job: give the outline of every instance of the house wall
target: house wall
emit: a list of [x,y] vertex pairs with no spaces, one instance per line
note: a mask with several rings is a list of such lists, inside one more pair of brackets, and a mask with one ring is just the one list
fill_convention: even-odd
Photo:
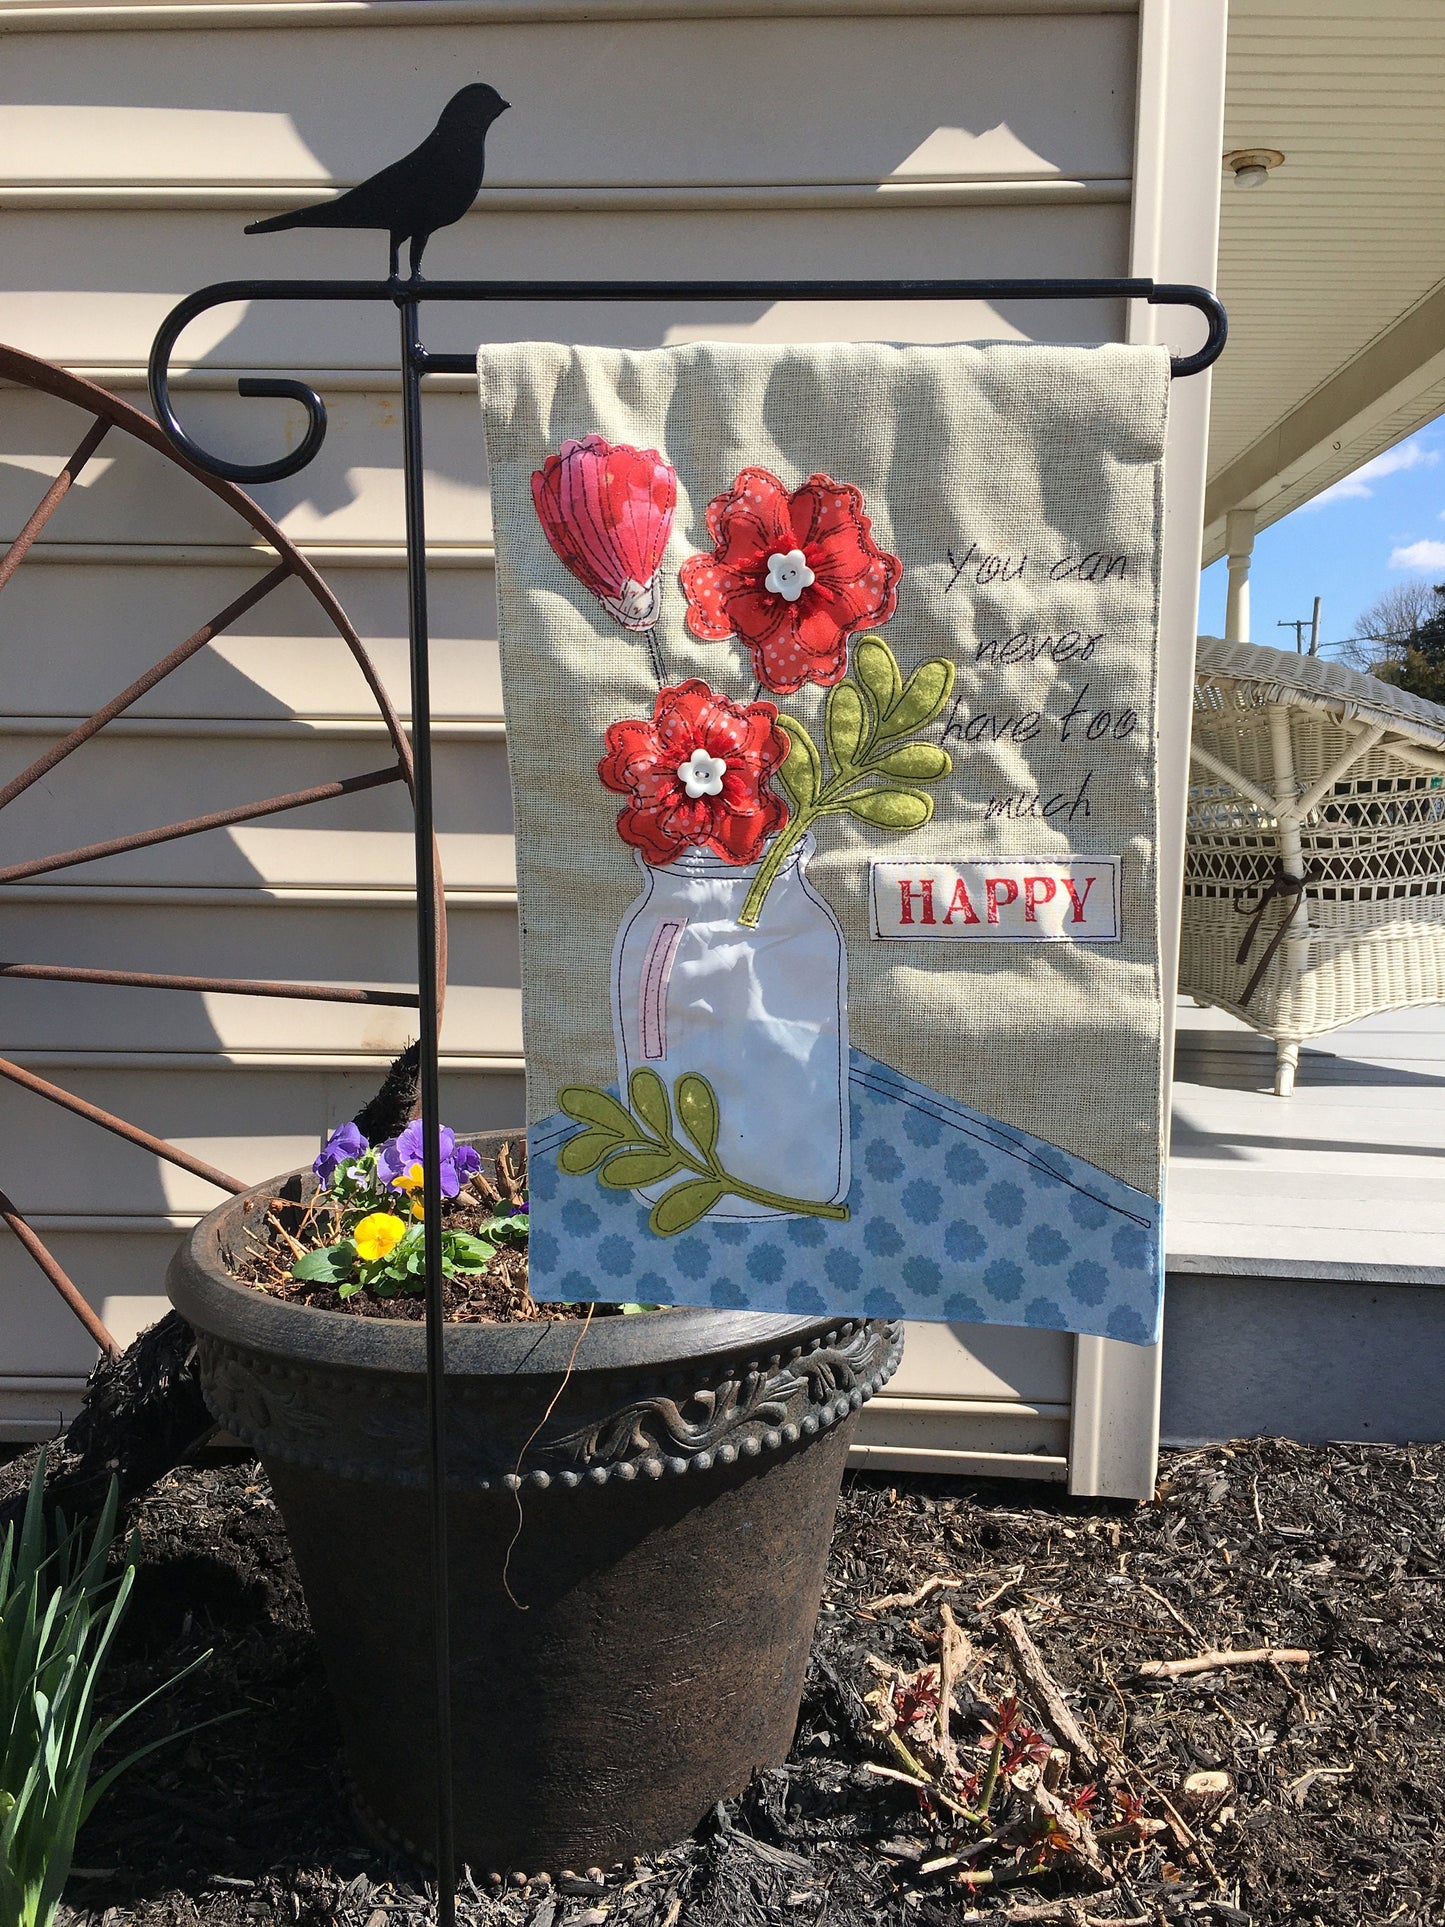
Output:
[[[377,275],[384,243],[367,234],[242,238],[244,222],[363,176],[425,132],[441,102],[466,78],[490,78],[515,105],[494,131],[478,209],[430,245],[434,276],[1120,275],[1213,279],[1224,0],[859,0],[629,0],[610,9],[574,1],[207,4],[0,5],[5,80],[0,152],[5,263],[0,336],[143,402],[143,368],[153,330],[178,295],[233,275]],[[22,959],[404,984],[413,976],[405,798],[387,791],[9,887],[4,954]],[[0,1049],[250,1181],[310,1158],[322,1133],[368,1095],[409,1032],[406,1013],[13,982],[0,989]],[[441,828],[452,946],[443,1064],[446,1116],[475,1128],[514,1121],[521,1109],[515,913],[484,456],[469,384],[428,382],[428,488]],[[301,596],[287,588],[151,696],[0,822],[0,861],[374,766],[380,730],[360,679]],[[3,681],[0,770],[14,768],[239,591],[259,566],[247,533],[182,474],[110,457],[96,462],[0,603]],[[181,341],[183,415],[206,443],[244,456],[275,452],[283,410],[234,397],[235,374],[274,369],[315,375],[331,406],[331,437],[317,465],[256,495],[330,580],[405,709],[402,525],[394,322],[385,311],[256,307],[209,316]],[[1032,1471],[1089,1490],[1146,1491],[1153,1479],[1155,1355],[1060,1334],[920,1326],[892,1394],[868,1409],[860,1455],[878,1464]],[[123,1338],[157,1315],[167,1251],[216,1195],[207,1186],[8,1087],[0,1089],[1,1179]],[[432,313],[433,345],[559,333],[643,345],[718,335],[745,339],[1153,338],[1154,311],[1103,304],[551,308]],[[1206,379],[1177,390],[1170,447],[1162,727],[1169,875],[1180,849],[1207,392]],[[0,1436],[48,1429],[73,1406],[93,1349],[11,1240],[0,1237]],[[15,529],[77,435],[65,408],[13,390],[0,400],[0,528]],[[1195,346],[1198,322],[1171,316],[1172,339]]]

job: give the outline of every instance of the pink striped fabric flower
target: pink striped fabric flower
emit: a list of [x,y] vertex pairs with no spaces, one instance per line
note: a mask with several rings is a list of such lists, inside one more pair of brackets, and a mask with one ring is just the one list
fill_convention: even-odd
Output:
[[568,440],[532,477],[533,501],[541,524],[553,551],[625,629],[648,632],[657,621],[661,590],[658,577],[676,506],[676,473],[656,450],[643,450],[590,434],[581,440]]

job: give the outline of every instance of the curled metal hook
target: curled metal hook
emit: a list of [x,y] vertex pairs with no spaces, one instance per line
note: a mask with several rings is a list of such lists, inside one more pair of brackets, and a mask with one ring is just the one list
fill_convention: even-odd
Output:
[[254,283],[228,283],[202,289],[177,305],[165,319],[153,342],[148,364],[148,389],[157,421],[173,444],[195,467],[241,485],[279,480],[298,472],[316,457],[325,439],[328,418],[325,403],[313,387],[295,379],[275,377],[243,377],[237,380],[237,391],[242,398],[274,398],[298,401],[306,412],[307,428],[296,448],[271,462],[243,463],[215,454],[196,440],[182,425],[173,406],[170,390],[170,359],[181,332],[200,314],[230,301],[248,300],[265,290]]
[[1228,338],[1228,318],[1222,303],[1212,291],[1191,284],[1156,284],[1147,298],[1151,305],[1172,305],[1192,307],[1206,318],[1208,333],[1204,345],[1192,354],[1171,356],[1170,366],[1173,379],[1185,378],[1204,371],[1220,358]]

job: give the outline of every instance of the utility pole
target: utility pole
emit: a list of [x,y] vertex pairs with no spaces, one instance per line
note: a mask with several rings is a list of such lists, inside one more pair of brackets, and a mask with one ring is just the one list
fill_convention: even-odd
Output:
[[1296,653],[1304,653],[1303,634],[1307,628],[1310,633],[1310,642],[1308,654],[1314,656],[1318,654],[1322,598],[1315,596],[1312,617],[1307,619],[1286,620],[1277,622],[1277,626],[1291,628],[1295,631]]

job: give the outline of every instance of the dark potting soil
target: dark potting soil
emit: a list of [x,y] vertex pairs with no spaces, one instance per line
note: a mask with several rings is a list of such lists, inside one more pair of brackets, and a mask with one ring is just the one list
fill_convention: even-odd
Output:
[[[1164,1455],[1156,1500],[1141,1507],[1075,1499],[1022,1483],[852,1476],[846,1484],[798,1735],[789,1762],[708,1818],[696,1837],[652,1859],[553,1889],[500,1892],[463,1880],[458,1915],[478,1927],[754,1927],[1021,1920],[1322,1927],[1445,1922],[1445,1447],[1304,1446],[1254,1441]],[[287,1543],[263,1475],[249,1461],[176,1472],[136,1508],[144,1556],[133,1608],[105,1690],[112,1706],[136,1698],[207,1647],[212,1659],[140,1719],[130,1742],[232,1713],[140,1763],[105,1798],[83,1832],[64,1919],[73,1927],[251,1927],[270,1921],[318,1927],[394,1927],[429,1917],[422,1877],[370,1846],[349,1808],[332,1716]],[[1146,1813],[1166,1823],[1145,1845],[1118,1852],[1105,1889],[1068,1869],[1024,1886],[967,1889],[955,1869],[925,1871],[949,1846],[909,1785],[881,1774],[862,1699],[890,1664],[910,1671],[935,1658],[942,1600],[977,1649],[972,1680],[988,1692],[1011,1690],[996,1616],[1016,1608],[1087,1735],[1103,1746]],[[1166,1680],[1140,1678],[1142,1662],[1265,1645],[1309,1648],[1307,1667],[1254,1664]],[[1191,1804],[1184,1780],[1211,1769],[1229,1775],[1225,1793]],[[913,1593],[931,1576],[955,1581],[912,1605],[869,1606],[883,1595]],[[1022,1689],[1029,1718],[1047,1726],[1045,1710]]]

